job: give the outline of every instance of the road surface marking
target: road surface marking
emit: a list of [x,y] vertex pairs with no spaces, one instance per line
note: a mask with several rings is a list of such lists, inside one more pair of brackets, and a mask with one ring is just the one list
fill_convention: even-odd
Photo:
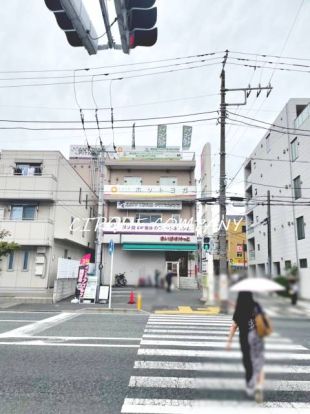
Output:
[[28,335],[20,335],[19,338],[23,338],[42,339],[53,341],[51,340],[67,341],[71,341],[96,340],[100,341],[105,340],[109,340],[114,341],[118,340],[123,341],[140,341],[141,339],[142,338],[137,338],[127,337],[129,338],[123,337],[86,337],[80,336],[82,337],[61,336],[44,336],[34,335],[36,336]]
[[153,313],[158,314],[172,315],[187,314],[203,315],[212,314],[218,314],[221,308],[217,307],[208,307],[203,310],[194,310],[190,307],[188,306],[179,306],[177,310],[165,309],[157,310]]
[[[140,348],[138,351],[138,355],[159,356],[166,356],[189,357],[198,357],[215,358],[234,359],[238,359],[242,358],[241,351],[230,351],[222,350],[224,351],[210,350],[193,350],[171,349],[164,349]],[[297,360],[310,360],[310,352],[308,353],[269,352],[267,351],[266,356],[266,360],[286,360],[290,361]]]
[[[225,379],[214,377],[203,378],[179,377],[159,377],[137,376],[131,376],[129,383],[129,387],[156,388],[195,389],[218,390],[216,389],[225,390],[244,390],[244,379],[238,379],[234,378],[230,379]],[[310,381],[288,380],[267,380],[264,386],[264,390],[279,391],[288,391],[309,392],[310,395]]]
[[166,399],[149,399],[125,398],[121,413],[126,414],[211,414],[217,411],[222,414],[269,414],[298,414],[305,413],[309,406],[307,403],[303,403],[269,402],[263,403],[258,406],[255,402],[245,401],[227,401],[213,400],[209,401],[203,400],[188,400]]
[[77,313],[72,313],[64,312],[57,315],[37,321],[28,325],[11,330],[0,334],[0,338],[15,337],[26,335],[33,335],[55,326],[78,316],[80,315]]
[[24,323],[22,322],[27,323],[32,323],[40,320],[24,320],[8,319],[2,319],[4,320],[0,320],[1,324],[3,322],[13,322]]
[[[1,345],[20,346],[41,346],[62,347],[87,347],[110,348],[139,348],[139,344],[99,344],[95,343],[91,344],[79,343],[63,343],[45,342],[41,340],[31,340],[29,341],[22,341],[12,342],[8,341],[4,342],[5,341],[0,341],[0,347]],[[53,339],[52,337],[51,340]]]
[[222,322],[219,323],[215,322],[193,322],[189,320],[189,321],[178,322],[176,321],[161,321],[153,320],[148,322],[148,325],[171,325],[175,326],[178,325],[182,325],[189,326],[187,325],[198,326],[214,326],[219,327],[217,326],[226,327],[230,327],[231,324],[230,323]]
[[[216,342],[209,341],[205,342],[201,341],[190,341],[178,340],[180,341],[172,340],[155,340],[141,339],[141,345],[166,346],[178,346],[187,347],[222,348],[226,348],[226,341]],[[301,345],[289,344],[272,344],[266,343],[266,349],[274,350],[293,351],[308,351],[308,348]],[[238,343],[233,343],[231,348],[238,348],[240,347]]]
[[[149,333],[146,330],[147,333],[143,334],[143,339],[146,338],[151,338],[172,339],[178,339],[180,340],[185,339],[218,340],[226,340],[227,335],[227,331],[226,333],[222,333],[222,337],[221,335],[186,335],[182,334],[178,335],[162,334],[155,334]],[[285,338],[276,338],[273,337],[266,339],[266,342],[288,343],[292,343],[291,339]],[[235,337],[233,342],[239,342],[239,338]],[[166,331],[169,333],[172,331]]]
[[[134,368],[137,369],[172,370],[197,371],[201,371],[206,372],[210,371],[219,372],[225,372],[227,373],[231,372],[244,373],[244,368],[240,362],[240,364],[222,363],[198,363],[190,362],[168,361],[142,361],[138,360],[140,361],[135,361]],[[270,365],[266,364],[264,367],[264,372],[268,373],[293,374],[310,374],[310,366],[302,365]]]

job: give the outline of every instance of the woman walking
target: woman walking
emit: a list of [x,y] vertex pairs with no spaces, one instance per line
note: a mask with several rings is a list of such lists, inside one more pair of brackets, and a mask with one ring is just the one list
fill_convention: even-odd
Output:
[[264,374],[263,370],[264,360],[264,343],[262,338],[258,336],[255,321],[255,314],[263,312],[259,304],[253,300],[252,292],[240,292],[238,296],[236,307],[233,317],[233,322],[231,326],[227,344],[227,350],[231,349],[232,340],[237,329],[239,328],[239,338],[242,354],[242,359],[245,370],[246,389],[246,393],[249,397],[254,396],[257,402],[263,402],[263,392]]

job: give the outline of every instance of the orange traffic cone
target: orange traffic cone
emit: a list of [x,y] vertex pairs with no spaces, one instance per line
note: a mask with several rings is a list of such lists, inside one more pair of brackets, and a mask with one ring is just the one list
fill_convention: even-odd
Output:
[[133,290],[132,292],[131,290],[128,304],[135,304],[135,298]]

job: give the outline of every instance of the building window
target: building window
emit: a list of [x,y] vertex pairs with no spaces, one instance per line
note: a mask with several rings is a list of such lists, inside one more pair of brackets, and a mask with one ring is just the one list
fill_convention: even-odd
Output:
[[242,233],[246,233],[246,225],[242,225]]
[[29,259],[29,251],[25,250],[27,251],[24,251],[23,260],[23,265],[22,270],[24,271],[28,271]]
[[80,188],[79,191],[79,202],[81,205],[82,201],[82,188]]
[[73,230],[72,225],[74,221],[74,217],[72,215],[71,217],[70,232],[71,236],[73,234]]
[[177,185],[177,178],[175,177],[160,177],[160,186],[166,186]]
[[141,185],[142,183],[142,179],[141,177],[133,176],[125,176],[124,179],[124,184],[129,185]]
[[87,210],[88,206],[88,194],[86,194],[85,199],[85,207]]
[[13,270],[14,266],[14,253],[13,251],[9,253],[8,257],[8,261],[7,270]]
[[260,244],[257,244],[257,250],[260,251]]
[[298,146],[297,137],[291,142],[290,146],[291,144],[291,160],[294,161],[298,158]]
[[294,195],[295,199],[301,198],[301,181],[300,176],[298,176],[293,180],[294,190]]
[[304,223],[304,218],[303,216],[296,218],[297,230],[297,236],[298,240],[300,240],[305,238]]
[[38,163],[16,163],[16,167],[14,169],[14,175],[30,176],[37,175],[42,175],[42,164]]
[[290,260],[286,260],[285,263],[285,270],[287,270],[291,269],[291,261]]
[[11,214],[10,216],[11,220],[34,220],[37,207],[37,205],[12,205],[11,208]]
[[271,148],[270,143],[270,132],[266,137],[266,152],[269,153]]
[[172,214],[172,219],[174,223],[180,223],[180,214]]
[[68,258],[68,249],[64,249],[64,257],[65,259]]
[[308,259],[304,258],[299,260],[300,268],[305,268],[309,267],[307,265],[307,260]]
[[161,214],[138,214],[137,213],[135,222],[139,222],[143,224],[146,223],[160,223],[161,221]]

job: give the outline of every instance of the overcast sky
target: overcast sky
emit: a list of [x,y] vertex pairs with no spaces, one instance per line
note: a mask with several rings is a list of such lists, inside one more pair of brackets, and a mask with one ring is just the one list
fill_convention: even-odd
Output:
[[[82,48],[73,48],[67,42],[64,34],[57,25],[53,13],[48,10],[43,0],[11,0],[2,3],[2,17],[0,37],[1,52],[1,71],[37,70],[46,69],[73,69],[65,74],[72,77],[75,68],[98,67],[156,60],[226,50],[306,58],[310,58],[310,0],[157,0],[159,37],[156,46],[149,48],[136,48],[128,56],[117,50],[102,51],[92,57]],[[220,64],[196,69],[130,79],[112,82],[112,101],[115,119],[161,116],[218,110],[219,106]],[[42,120],[79,120],[79,105],[83,108],[94,108],[90,84],[76,85],[78,104],[75,99],[73,85],[58,85],[35,87],[2,88],[6,85],[16,85],[30,81],[0,80],[0,119]],[[252,86],[268,84],[272,74],[273,91],[267,100],[264,93],[258,99],[251,95],[247,106],[240,109],[240,114],[252,116],[268,122],[272,122],[290,97],[307,97],[310,93],[310,73],[278,72],[228,65],[226,69],[227,87],[246,87],[250,81]],[[85,144],[85,136],[82,131],[37,132],[0,130],[1,149],[58,149],[67,156],[70,144]],[[248,156],[265,132],[252,128],[228,127],[227,140],[227,179],[233,177],[243,160],[235,156]],[[198,154],[206,141],[212,145],[213,189],[218,185],[219,143],[219,127],[214,123],[207,122],[193,124],[193,134],[192,149]],[[109,89],[111,82],[94,82],[94,95],[99,107],[110,107]],[[137,128],[136,137],[137,145],[142,144],[156,145],[156,128]],[[98,0],[84,0],[94,20],[99,35],[104,32],[98,9]],[[168,145],[177,145],[181,143],[182,125],[170,125],[168,129]],[[131,144],[131,130],[115,130],[115,145]],[[0,78],[59,75],[59,73],[35,73],[12,74],[2,73]],[[228,191],[243,193],[242,173]],[[98,135],[97,130],[86,133],[90,144],[96,143]],[[112,142],[111,131],[103,131],[102,135],[105,145]],[[110,112],[102,110],[99,114],[101,120],[109,120]],[[94,111],[85,111],[85,119],[94,120]],[[118,72],[117,67],[94,72]],[[228,100],[240,100],[242,96],[227,96]],[[108,0],[111,11],[114,1]],[[1,127],[9,124],[1,122]],[[80,75],[87,72],[75,72]]]

